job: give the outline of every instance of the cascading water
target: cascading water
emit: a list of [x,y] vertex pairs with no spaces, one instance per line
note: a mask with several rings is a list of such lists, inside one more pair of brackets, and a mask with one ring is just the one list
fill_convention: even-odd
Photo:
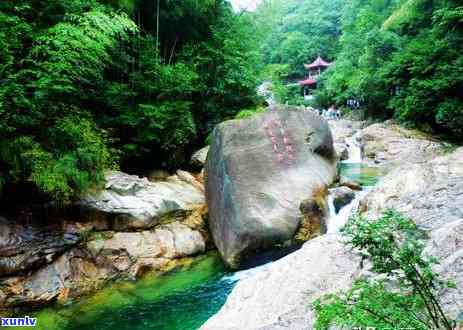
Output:
[[249,269],[236,272],[230,275],[225,276],[222,280],[234,283],[242,280],[250,278],[261,272],[269,267],[270,263],[269,263],[262,265],[252,268]]
[[[359,206],[360,200],[365,196],[368,191],[368,187],[364,187],[364,190],[357,192],[355,198],[351,202],[340,209],[338,213],[336,213],[333,197],[332,195],[328,194],[327,199],[328,210],[327,221],[327,233],[333,233],[337,232],[345,225],[348,220],[350,215],[356,212]],[[342,162],[345,163],[354,163],[359,164],[359,175],[361,170],[362,156],[361,131],[358,131],[352,136],[345,139],[346,144],[348,147],[348,159]]]
[[327,200],[329,208],[329,215],[327,219],[327,233],[333,233],[337,232],[348,222],[349,216],[357,211],[361,200],[367,193],[369,189],[365,189],[357,193],[354,199],[347,205],[340,209],[338,213],[335,212],[334,207],[333,199],[331,195],[328,195]]
[[344,162],[349,162],[358,163],[362,161],[362,153],[361,134],[359,130],[357,133],[356,133],[352,136],[345,139],[346,144],[348,148],[348,159]]
[[258,95],[262,96],[268,104],[268,105],[272,105],[276,103],[275,100],[274,95],[272,91],[272,83],[268,81],[266,81],[261,84],[261,85],[258,86],[257,91]]
[[336,211],[335,209],[333,196],[330,194],[329,193],[327,197],[328,215],[328,219],[334,218],[336,215]]

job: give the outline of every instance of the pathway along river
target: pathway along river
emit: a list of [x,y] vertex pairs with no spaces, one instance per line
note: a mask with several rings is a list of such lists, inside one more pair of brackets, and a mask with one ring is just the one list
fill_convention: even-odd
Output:
[[[163,275],[149,275],[138,282],[125,282],[115,283],[97,293],[74,304],[63,307],[53,307],[47,308],[37,313],[38,323],[36,329],[49,330],[138,330],[144,329],[169,330],[183,330],[198,329],[205,321],[219,310],[236,283],[240,280],[260,271],[266,265],[251,269],[233,273],[227,272],[217,254],[211,253],[197,259],[188,265]],[[342,175],[350,179],[357,180],[365,186],[370,186],[375,184],[379,176],[379,172],[360,163],[343,163],[340,170]],[[339,213],[343,212],[342,208]]]

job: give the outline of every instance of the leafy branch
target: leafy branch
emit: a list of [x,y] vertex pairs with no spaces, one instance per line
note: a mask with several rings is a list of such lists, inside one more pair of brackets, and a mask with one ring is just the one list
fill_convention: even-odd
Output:
[[442,280],[431,268],[438,262],[435,257],[423,255],[426,233],[418,228],[412,220],[393,210],[387,210],[377,221],[368,221],[361,217],[351,218],[347,224],[342,230],[343,235],[348,239],[346,244],[360,251],[363,259],[369,259],[373,271],[386,277],[379,280],[371,280],[361,279],[355,282],[347,292],[328,295],[317,300],[313,305],[317,315],[316,329],[324,329],[332,324],[356,326],[376,326],[412,327],[416,329],[425,329],[434,328],[451,330],[452,326],[439,303],[438,294],[444,289],[453,285]]

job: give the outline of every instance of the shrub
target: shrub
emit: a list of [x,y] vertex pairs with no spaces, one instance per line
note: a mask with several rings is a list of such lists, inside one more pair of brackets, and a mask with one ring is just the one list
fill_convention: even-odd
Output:
[[371,261],[373,271],[386,277],[379,280],[369,280],[363,279],[356,281],[349,290],[335,294],[327,295],[315,301],[314,308],[317,316],[316,329],[326,329],[331,325],[364,327],[371,326],[380,328],[387,327],[399,328],[404,327],[419,329],[427,329],[434,328],[451,330],[452,326],[442,310],[438,298],[441,289],[455,286],[451,283],[441,280],[431,267],[438,262],[434,257],[423,255],[425,233],[417,228],[416,223],[393,210],[388,210],[377,221],[367,221],[361,217],[351,218],[341,232],[349,239],[346,243],[350,246],[359,250],[363,258]]
[[242,119],[249,118],[257,114],[265,112],[267,110],[263,107],[258,107],[254,109],[248,109],[242,110],[236,114],[235,119]]

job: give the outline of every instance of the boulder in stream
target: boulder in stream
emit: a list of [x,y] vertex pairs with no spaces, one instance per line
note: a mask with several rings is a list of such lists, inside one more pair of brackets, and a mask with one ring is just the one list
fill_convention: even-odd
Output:
[[256,255],[259,250],[268,248],[292,239],[300,225],[301,217],[299,206],[303,200],[312,197],[332,183],[336,175],[336,162],[331,133],[326,121],[319,116],[307,111],[273,110],[248,119],[227,121],[217,126],[213,133],[212,143],[206,165],[206,193],[209,210],[209,224],[214,241],[225,263],[232,268],[238,268],[242,262]]
[[350,203],[355,197],[355,193],[353,190],[346,186],[340,186],[342,187],[338,187],[329,189],[329,194],[332,196],[333,200],[334,208],[337,213],[340,209]]

